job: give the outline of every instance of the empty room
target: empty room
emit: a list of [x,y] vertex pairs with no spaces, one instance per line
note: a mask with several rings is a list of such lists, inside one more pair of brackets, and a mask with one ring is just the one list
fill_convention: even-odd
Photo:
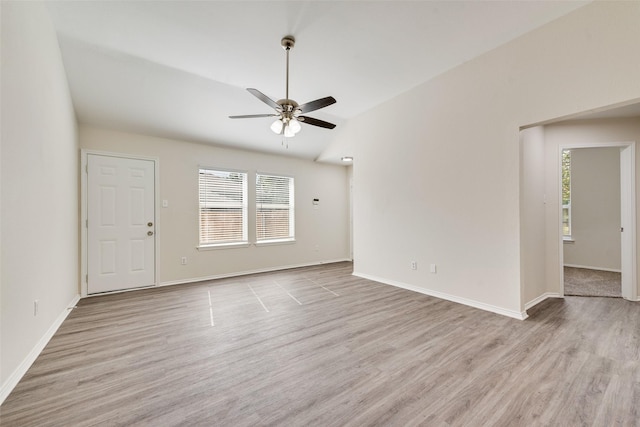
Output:
[[[639,425],[640,419],[640,319],[636,209],[639,205],[640,78],[640,1],[15,1],[1,0],[0,289],[0,426],[186,425],[256,426],[426,425],[433,426]],[[615,277],[614,290],[576,288],[575,273]]]

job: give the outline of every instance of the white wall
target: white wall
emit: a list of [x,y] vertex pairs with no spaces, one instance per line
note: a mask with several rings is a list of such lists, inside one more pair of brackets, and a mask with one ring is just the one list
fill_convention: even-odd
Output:
[[[159,218],[157,233],[159,240],[159,284],[169,284],[242,273],[349,259],[349,196],[347,167],[315,163],[310,161],[215,147],[208,145],[80,126],[80,145],[83,149],[159,158],[159,187],[160,199],[168,200],[169,208],[158,208]],[[205,166],[241,170],[253,173],[257,171],[294,176],[296,205],[296,244],[271,245],[259,247],[207,250],[198,250],[198,166]],[[255,213],[249,204],[249,239],[254,235]],[[313,209],[312,201],[315,197],[320,199],[319,209]],[[182,256],[188,257],[188,265],[180,265]],[[249,189],[249,201],[254,198],[251,181]]]
[[[29,366],[67,313],[67,307],[78,294],[78,149],[75,117],[55,33],[43,4],[32,2],[1,2],[1,90],[2,94],[1,167],[1,227],[2,243],[1,266],[1,348],[0,379],[2,386],[0,401],[5,397]],[[39,299],[39,315],[34,317],[34,302]]]
[[[559,190],[558,186],[559,178],[559,145],[581,145],[616,142],[633,142],[640,143],[640,116],[630,118],[618,119],[580,120],[567,121],[545,126],[545,165],[545,184],[547,197],[546,212],[547,223],[545,236],[546,248],[547,292],[562,293],[561,271],[558,266],[560,258],[559,247],[560,229],[556,226],[559,209]],[[636,170],[636,192],[640,191],[640,174]],[[640,198],[637,192],[636,197],[636,210],[640,213]],[[636,148],[636,167],[640,167],[640,154]]]
[[619,271],[621,267],[620,204],[620,148],[589,148],[587,149],[575,149],[571,151],[571,168],[572,242],[564,244],[564,265]]
[[526,129],[521,132],[520,159],[521,166],[520,173],[520,200],[521,220],[520,227],[521,243],[520,241],[522,302],[527,306],[546,293],[545,272],[545,195],[545,176],[544,172],[545,162],[545,134],[543,125]]
[[[356,185],[354,200],[354,253],[356,273],[516,317],[523,316],[524,299],[521,294],[519,132],[520,127],[583,111],[640,98],[640,2],[594,2],[438,77],[351,120],[337,136],[335,143],[354,148],[354,178]],[[410,260],[418,261],[418,271],[409,270]],[[428,273],[431,262],[438,265],[437,274]]]

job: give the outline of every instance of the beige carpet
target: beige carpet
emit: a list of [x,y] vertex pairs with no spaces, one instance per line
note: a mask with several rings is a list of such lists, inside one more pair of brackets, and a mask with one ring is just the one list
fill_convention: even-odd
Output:
[[609,297],[621,297],[621,273],[569,267],[564,267],[564,294],[571,296],[586,296]]

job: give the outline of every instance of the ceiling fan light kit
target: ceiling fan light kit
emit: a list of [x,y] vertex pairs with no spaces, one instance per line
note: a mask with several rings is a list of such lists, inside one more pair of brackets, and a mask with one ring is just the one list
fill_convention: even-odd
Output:
[[233,119],[242,118],[250,118],[277,117],[270,127],[273,132],[288,138],[295,136],[301,129],[301,123],[329,129],[333,129],[336,125],[328,122],[303,115],[303,114],[323,108],[336,103],[336,100],[331,96],[319,99],[300,105],[295,101],[289,98],[289,53],[295,44],[295,40],[293,36],[284,36],[281,41],[281,45],[286,53],[286,87],[285,98],[275,101],[256,89],[252,88],[246,89],[260,100],[274,109],[276,113],[270,114],[258,114],[252,115],[228,116]]

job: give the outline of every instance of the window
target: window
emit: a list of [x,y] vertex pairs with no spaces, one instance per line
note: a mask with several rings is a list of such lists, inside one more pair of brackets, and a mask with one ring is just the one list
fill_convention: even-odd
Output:
[[256,174],[256,238],[257,242],[277,241],[289,241],[294,239],[294,179],[290,177]]
[[242,172],[215,170],[199,168],[199,211],[200,221],[199,234],[200,246],[222,245],[244,243],[248,243],[247,230],[247,174]]
[[570,150],[563,150],[562,153],[562,227],[563,237],[571,239],[571,154]]

